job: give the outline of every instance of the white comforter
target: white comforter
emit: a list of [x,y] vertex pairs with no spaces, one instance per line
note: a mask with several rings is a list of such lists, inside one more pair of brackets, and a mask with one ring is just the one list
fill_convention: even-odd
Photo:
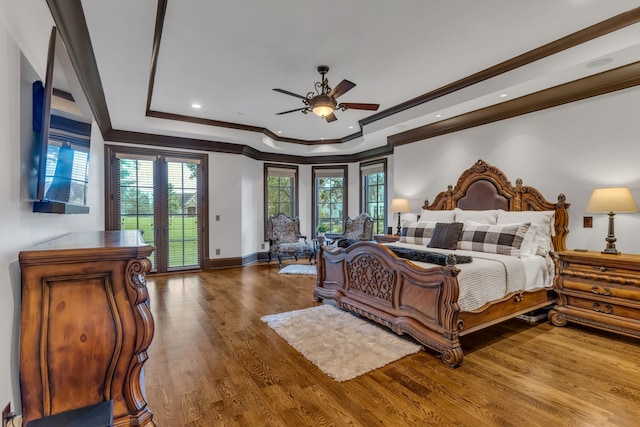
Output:
[[[472,311],[478,309],[488,302],[499,299],[512,292],[552,286],[553,269],[549,267],[547,260],[543,257],[537,256],[523,258],[479,252],[430,248],[418,245],[395,242],[384,245],[424,251],[471,256],[473,261],[469,263],[455,265],[460,271],[458,276],[459,290],[458,305],[462,311]],[[434,264],[412,261],[415,265],[425,268],[433,268]]]

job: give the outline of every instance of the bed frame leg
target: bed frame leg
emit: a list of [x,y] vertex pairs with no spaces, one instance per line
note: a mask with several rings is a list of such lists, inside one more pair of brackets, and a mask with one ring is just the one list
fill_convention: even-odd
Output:
[[463,351],[459,346],[454,348],[447,349],[442,351],[440,356],[443,363],[448,366],[454,368],[458,367],[462,363],[463,357]]

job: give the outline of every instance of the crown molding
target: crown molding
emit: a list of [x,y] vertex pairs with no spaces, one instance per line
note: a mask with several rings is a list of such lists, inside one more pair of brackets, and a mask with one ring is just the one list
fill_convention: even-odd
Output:
[[[401,145],[536,111],[635,86],[640,82],[629,74],[638,73],[638,62],[629,65],[561,85],[493,106],[470,112],[456,117],[389,136],[385,146],[349,155],[307,156],[286,155],[263,152],[246,145],[113,129],[84,14],[80,0],[46,0],[59,30],[104,140],[109,141],[238,154],[259,160],[307,164],[322,164],[364,161],[392,154],[395,146]],[[345,142],[363,136],[362,127],[368,124],[522,66],[633,24],[640,22],[640,7],[613,17],[494,66],[378,113],[360,121],[361,130],[331,143]],[[156,35],[154,39],[147,105],[147,113],[152,117],[217,126],[228,124],[231,128],[263,133],[274,140],[312,145],[318,143],[325,144],[330,141],[307,141],[283,138],[264,128],[153,111],[149,109],[164,17],[168,0],[158,0],[158,11],[156,17]]]

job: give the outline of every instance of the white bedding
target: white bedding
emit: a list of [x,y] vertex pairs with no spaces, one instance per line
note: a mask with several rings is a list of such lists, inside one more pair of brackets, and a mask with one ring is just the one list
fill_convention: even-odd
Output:
[[[547,287],[552,285],[553,269],[544,257],[536,256],[520,258],[506,255],[502,255],[471,251],[438,249],[412,244],[393,242],[384,245],[417,250],[451,254],[471,256],[473,261],[469,263],[455,265],[460,271],[458,276],[459,290],[458,304],[461,311],[472,311],[478,309],[488,302],[499,299],[512,292]],[[434,266],[434,264],[412,261],[411,262],[420,267],[429,268]]]

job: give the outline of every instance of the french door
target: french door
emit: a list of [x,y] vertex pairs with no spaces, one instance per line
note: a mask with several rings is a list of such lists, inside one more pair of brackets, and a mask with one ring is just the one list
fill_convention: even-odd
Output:
[[109,161],[107,169],[107,206],[106,225],[107,229],[142,230],[144,240],[157,248],[151,258],[153,271],[160,273],[191,269],[202,269],[207,256],[206,251],[206,192],[204,184],[206,180],[206,155],[200,155],[142,150],[116,146],[107,146],[105,158]]

